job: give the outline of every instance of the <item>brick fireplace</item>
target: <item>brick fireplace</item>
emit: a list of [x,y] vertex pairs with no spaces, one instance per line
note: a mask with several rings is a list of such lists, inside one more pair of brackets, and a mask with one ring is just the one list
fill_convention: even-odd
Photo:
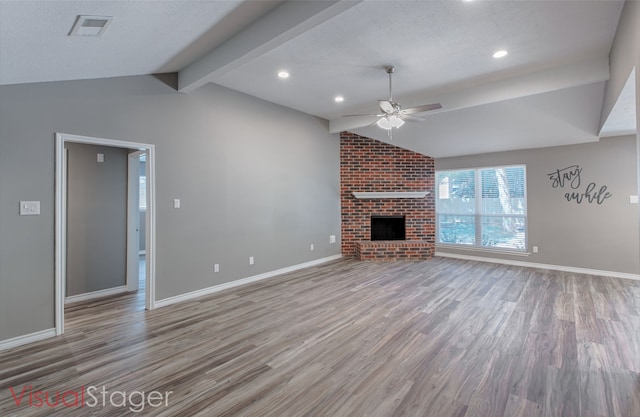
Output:
[[[434,161],[430,157],[372,139],[347,132],[342,132],[340,146],[341,218],[342,252],[345,257],[355,257],[362,260],[429,259],[433,256],[435,236]],[[403,216],[405,220],[405,240],[371,240],[371,216]]]

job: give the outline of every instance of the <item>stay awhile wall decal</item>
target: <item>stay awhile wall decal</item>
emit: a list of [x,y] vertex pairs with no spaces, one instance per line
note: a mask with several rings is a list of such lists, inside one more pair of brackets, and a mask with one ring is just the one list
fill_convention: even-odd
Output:
[[584,202],[601,204],[613,195],[607,191],[607,186],[603,185],[596,191],[597,186],[595,182],[591,182],[584,188],[584,192],[580,192],[582,168],[578,165],[572,165],[565,168],[555,170],[554,172],[547,174],[551,182],[553,188],[561,188],[565,189],[567,186],[569,190],[577,190],[575,191],[569,191],[564,194],[564,197],[568,202],[575,201],[578,205]]

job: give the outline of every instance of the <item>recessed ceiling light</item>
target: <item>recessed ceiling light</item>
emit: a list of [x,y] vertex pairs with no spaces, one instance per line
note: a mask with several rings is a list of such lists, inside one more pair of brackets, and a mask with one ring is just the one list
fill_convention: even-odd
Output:
[[340,103],[344,101],[344,97],[342,96],[336,96],[334,99],[335,102]]
[[114,17],[108,16],[98,16],[78,15],[74,25],[68,35],[71,36],[91,36],[98,37],[102,35]]
[[284,79],[289,77],[289,72],[285,71],[279,71],[278,73],[278,77]]
[[506,50],[497,50],[493,55],[494,58],[501,58],[509,54],[508,53]]

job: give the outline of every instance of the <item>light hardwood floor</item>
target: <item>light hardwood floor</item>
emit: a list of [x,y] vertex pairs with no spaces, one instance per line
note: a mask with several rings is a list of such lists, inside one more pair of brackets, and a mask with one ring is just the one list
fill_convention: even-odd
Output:
[[[303,417],[426,416],[433,417],[640,416],[640,282],[635,281],[440,258],[431,261],[375,263],[346,260],[316,267],[149,312],[143,310],[143,299],[134,294],[75,305],[67,309],[67,331],[64,336],[0,352],[0,416],[110,416],[133,415],[232,417]],[[8,387],[18,390],[30,385],[35,390],[54,392],[100,385],[112,391],[171,391],[167,406],[148,407],[136,415],[125,407],[55,408],[16,406]]]

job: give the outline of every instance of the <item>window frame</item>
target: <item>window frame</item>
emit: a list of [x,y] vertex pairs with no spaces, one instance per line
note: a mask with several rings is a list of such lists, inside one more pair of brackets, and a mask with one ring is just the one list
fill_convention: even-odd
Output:
[[[484,251],[498,253],[505,253],[517,255],[529,255],[528,249],[529,247],[528,239],[529,235],[528,208],[527,164],[512,164],[510,165],[500,165],[468,168],[446,169],[435,170],[435,197],[436,235],[435,242],[436,246],[463,250]],[[482,170],[503,169],[505,168],[523,168],[523,182],[524,186],[523,195],[525,205],[524,210],[524,214],[515,214],[511,215],[499,214],[484,214],[482,211]],[[474,177],[474,213],[441,213],[438,209],[440,197],[440,188],[439,175],[444,172],[462,172],[465,171],[473,171]],[[524,248],[520,249],[516,248],[489,246],[482,246],[482,239],[483,230],[482,225],[482,220],[492,217],[503,218],[518,218],[523,220],[524,226]],[[473,217],[474,221],[474,244],[440,242],[440,215],[446,216]]]

